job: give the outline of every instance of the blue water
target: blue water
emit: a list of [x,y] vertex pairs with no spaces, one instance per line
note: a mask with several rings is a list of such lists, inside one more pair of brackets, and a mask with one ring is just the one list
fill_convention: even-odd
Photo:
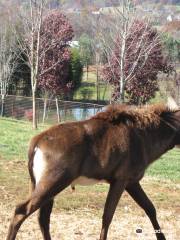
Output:
[[102,111],[103,108],[78,108],[80,107],[71,109],[64,110],[60,110],[60,114],[61,120],[63,120],[64,121],[69,119],[74,120],[83,120],[88,118],[96,114],[97,112]]

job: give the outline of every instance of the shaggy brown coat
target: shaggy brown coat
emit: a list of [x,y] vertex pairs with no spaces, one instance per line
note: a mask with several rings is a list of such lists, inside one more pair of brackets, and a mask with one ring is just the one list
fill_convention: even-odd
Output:
[[[76,184],[79,177],[85,177],[89,179],[104,180],[110,184],[110,188],[105,206],[100,240],[105,240],[107,237],[108,228],[112,218],[119,199],[125,188],[132,197],[145,211],[149,217],[155,230],[161,230],[156,218],[156,212],[154,207],[139,184],[139,180],[143,177],[145,169],[155,160],[168,150],[172,148],[176,145],[180,144],[180,113],[179,109],[173,110],[162,104],[139,108],[123,105],[111,105],[104,111],[97,114],[91,118],[84,121],[64,123],[51,128],[34,137],[31,141],[29,151],[29,171],[33,186],[32,195],[27,201],[16,208],[16,212],[10,227],[7,240],[14,240],[21,223],[33,212],[40,208],[40,214],[39,221],[42,233],[45,240],[50,240],[49,225],[50,215],[53,203],[53,197],[70,184]],[[44,158],[47,164],[45,173],[37,185],[33,170],[34,155],[37,148],[41,149]],[[165,240],[164,234],[161,232],[156,234],[158,240]]]

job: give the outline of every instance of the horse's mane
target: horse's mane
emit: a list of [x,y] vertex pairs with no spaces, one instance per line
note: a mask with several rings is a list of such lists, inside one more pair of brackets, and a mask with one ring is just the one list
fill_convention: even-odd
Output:
[[167,121],[167,116],[168,116],[176,110],[174,110],[170,109],[167,105],[163,104],[158,104],[148,105],[141,107],[131,106],[123,104],[113,104],[115,105],[111,105],[107,106],[105,110],[96,114],[96,115],[91,118],[95,119],[99,119],[107,121],[113,124],[118,124],[122,123],[129,126],[133,126],[141,129],[149,127],[154,127],[159,126],[161,120]]

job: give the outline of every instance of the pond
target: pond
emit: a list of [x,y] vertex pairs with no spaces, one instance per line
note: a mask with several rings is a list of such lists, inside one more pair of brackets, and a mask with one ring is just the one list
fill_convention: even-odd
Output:
[[[86,106],[80,107],[62,108],[59,109],[60,119],[62,121],[77,121],[86,119],[94,115],[98,112],[102,111],[104,107],[105,106],[98,106],[96,105],[92,107]],[[51,109],[51,111],[48,111],[46,119],[46,122],[50,123],[55,121],[56,118],[57,120],[57,116],[56,109]]]

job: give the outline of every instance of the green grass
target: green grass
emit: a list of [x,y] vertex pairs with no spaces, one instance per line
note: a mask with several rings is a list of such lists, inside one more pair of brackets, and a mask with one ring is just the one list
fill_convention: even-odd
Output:
[[[0,138],[0,185],[12,200],[18,201],[23,199],[27,195],[29,187],[28,188],[29,182],[29,175],[27,169],[27,154],[28,144],[31,137],[35,135],[47,127],[41,125],[37,130],[33,130],[31,122],[26,122],[22,121],[5,118],[0,118],[0,131],[1,129]],[[0,201],[3,200],[4,196],[3,193],[0,197]]]
[[[86,72],[84,72],[82,81],[81,85],[77,90],[74,95],[73,99],[76,100],[87,100],[85,101],[92,100],[97,100],[97,94],[96,77],[96,73],[94,72],[89,72],[89,75],[88,80],[87,82],[86,76]],[[109,101],[109,100],[111,96],[111,87],[103,82],[100,82],[99,85],[99,100],[102,100]]]
[[147,175],[153,176],[161,178],[168,179],[180,182],[180,149],[174,148],[174,149],[170,151],[163,155],[160,159],[155,162],[149,167],[147,171]]
[[33,130],[32,128],[32,124],[28,122],[19,121],[6,118],[1,118],[0,121],[0,128],[1,132],[0,137],[0,156],[2,159],[9,160],[25,160],[26,158],[27,153],[28,143],[31,137],[44,129],[45,127],[40,126],[38,130]]
[[[18,121],[5,118],[0,118],[0,127],[1,131],[0,138],[0,186],[8,195],[9,201],[13,201],[17,202],[21,201],[26,198],[28,194],[29,184],[29,176],[27,168],[27,151],[29,139],[36,134],[46,128],[42,126],[37,130],[32,130],[32,125],[28,122]],[[78,186],[74,194],[72,192],[70,188],[68,188],[62,192],[60,196],[56,202],[55,209],[59,209],[70,210],[80,208],[89,207],[97,210],[103,207],[105,197],[108,189],[108,185],[101,185],[95,185],[91,187],[84,187]],[[0,201],[3,202],[5,196],[0,194]]]
[[[8,161],[17,160],[19,161],[27,159],[27,153],[28,143],[31,137],[46,128],[42,126],[37,130],[32,130],[32,126],[29,122],[25,122],[7,119],[2,117],[0,120],[0,127],[1,131],[0,138],[0,158]],[[150,166],[147,172],[148,175],[173,180],[180,181],[180,149],[173,149],[163,156],[157,161]]]
[[[4,118],[0,118],[0,128],[1,132],[0,137],[0,186],[6,194],[0,194],[0,202],[7,201],[7,197],[8,195],[9,202],[19,202],[27,197],[29,186],[29,175],[27,169],[27,149],[29,140],[32,136],[46,128],[42,126],[37,130],[32,130],[32,125],[28,122],[18,121]],[[155,180],[148,181],[148,189],[158,204],[167,204],[167,196],[169,196],[168,202],[178,202],[178,193],[172,191],[176,185],[174,183],[180,183],[180,169],[179,158],[180,154],[176,148],[162,157],[149,168],[146,175],[155,176]],[[77,186],[74,194],[69,187],[59,195],[55,205],[55,209],[67,210],[80,209],[92,209],[96,215],[102,214],[104,203],[108,190],[108,184],[97,184],[97,185],[82,187],[84,186]],[[164,188],[162,190],[162,179],[164,182],[164,179],[171,179],[170,184],[163,183]],[[127,198],[121,203],[121,208],[127,204]],[[147,185],[145,181],[145,190]]]

